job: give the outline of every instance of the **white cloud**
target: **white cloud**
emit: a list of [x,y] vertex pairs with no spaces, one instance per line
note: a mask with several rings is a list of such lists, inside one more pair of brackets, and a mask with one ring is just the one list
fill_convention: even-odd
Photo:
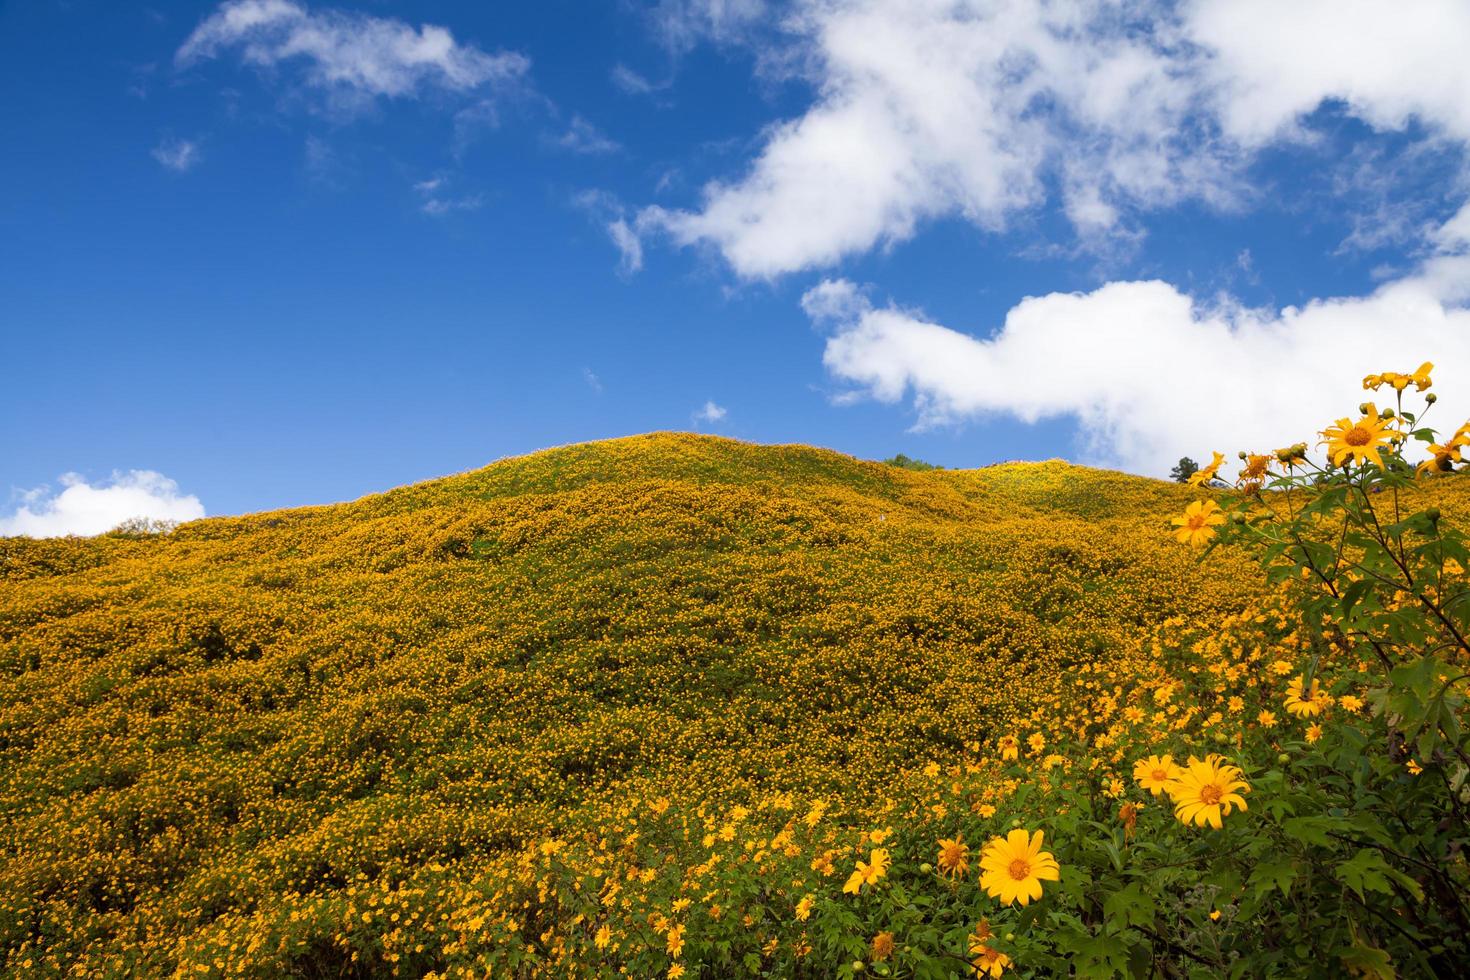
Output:
[[176,482],[154,471],[134,470],[124,473],[114,473],[110,482],[93,485],[77,474],[61,476],[62,491],[52,494],[46,487],[21,494],[22,505],[12,515],[0,518],[0,535],[21,535],[33,537],[48,537],[68,535],[93,535],[105,532],[132,518],[183,522],[204,517],[206,511],[196,496],[181,494]]
[[439,217],[458,212],[472,211],[480,209],[484,204],[484,196],[479,194],[475,194],[454,198],[431,198],[423,202],[420,209],[424,214]]
[[620,253],[619,269],[626,276],[641,270],[643,263],[643,251],[640,237],[622,217],[607,224],[607,231]]
[[202,161],[202,154],[198,142],[176,138],[170,138],[164,140],[152,150],[151,154],[157,162],[166,168],[181,173],[186,172]]
[[620,144],[609,138],[588,121],[578,115],[574,115],[566,132],[555,140],[558,146],[576,153],[591,155],[613,153],[621,149]]
[[669,81],[655,83],[622,63],[617,63],[610,73],[610,79],[617,88],[630,95],[650,95],[666,89],[671,85]]
[[649,11],[656,34],[668,49],[677,54],[686,52],[706,38],[719,43],[730,43],[742,38],[746,31],[765,17],[768,9],[765,0],[660,0]]
[[[1010,310],[1001,329],[986,340],[933,322],[916,311],[871,304],[851,282],[829,279],[803,297],[805,312],[831,329],[823,360],[832,374],[856,387],[849,393],[895,404],[911,397],[920,429],[976,418],[1013,418],[1025,423],[1065,417],[1078,423],[1088,460],[1161,476],[1182,455],[1208,459],[1208,451],[1267,450],[1314,437],[1316,430],[1374,397],[1359,388],[1361,376],[1384,370],[1413,371],[1423,359],[1435,362],[1439,400],[1429,421],[1451,431],[1470,415],[1470,286],[1470,237],[1460,237],[1453,250],[1431,257],[1415,273],[1383,285],[1368,296],[1324,299],[1278,311],[1248,309],[1226,300],[1203,304],[1161,281],[1112,282],[1088,293],[1056,293],[1025,299]],[[1384,361],[1388,351],[1414,360],[1411,365]],[[1457,219],[1443,233],[1447,241],[1462,233]]]
[[583,381],[596,393],[600,395],[603,391],[603,385],[597,374],[587,367],[582,368]]
[[426,24],[416,28],[400,20],[332,10],[313,11],[289,0],[229,0],[202,22],[175,54],[176,65],[184,68],[219,55],[222,50],[238,48],[245,63],[264,68],[302,64],[307,83],[328,92],[340,104],[352,106],[380,97],[411,97],[430,87],[465,93],[487,86],[509,86],[518,83],[529,70],[529,59],[516,52],[487,53],[473,45],[456,42],[448,28]]
[[1470,61],[1463,56],[1470,39],[1470,7],[1461,0],[1415,0],[1411,3],[1374,0],[1197,0],[1189,4],[1186,22],[1189,37],[1212,53],[1205,76],[1219,98],[1220,116],[1228,133],[1242,142],[1258,144],[1290,128],[1327,98],[1343,100],[1352,114],[1379,129],[1401,129],[1416,118],[1462,140],[1470,139]]
[[711,400],[707,400],[702,407],[695,412],[692,417],[696,424],[706,423],[710,424],[719,423],[727,417],[727,409],[717,404]]
[[420,205],[420,212],[437,218],[458,212],[479,210],[485,204],[484,194],[473,194],[457,196],[451,196],[444,193],[451,181],[445,176],[438,176],[413,183],[413,188],[423,199]]
[[[784,26],[796,35],[796,55],[785,59],[808,73],[817,93],[807,112],[770,128],[758,157],[738,179],[709,183],[697,210],[646,209],[643,216],[682,245],[713,244],[741,277],[764,277],[833,264],[843,257],[908,239],[923,221],[954,215],[992,231],[1053,194],[1084,239],[1112,232],[1133,213],[1191,199],[1226,208],[1249,198],[1238,182],[1242,166],[1269,140],[1302,137],[1302,117],[1330,100],[1378,130],[1401,129],[1413,119],[1456,141],[1470,140],[1470,59],[1470,8],[1460,0],[1426,0],[1409,6],[1376,0],[1195,0],[1191,2],[1088,0],[801,0]],[[707,21],[675,17],[689,31]]]

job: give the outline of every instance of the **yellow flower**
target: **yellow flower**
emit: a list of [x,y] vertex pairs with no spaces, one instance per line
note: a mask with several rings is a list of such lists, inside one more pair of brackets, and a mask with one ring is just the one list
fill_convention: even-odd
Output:
[[884,876],[889,864],[889,853],[886,849],[876,848],[871,851],[869,862],[860,861],[844,886],[843,893],[858,894],[863,886],[874,884]]
[[1456,463],[1464,461],[1461,455],[1462,445],[1451,439],[1447,444],[1432,444],[1427,448],[1431,454],[1429,458],[1419,464],[1416,470],[1416,475],[1435,474],[1449,472],[1453,470]]
[[671,926],[667,934],[666,950],[670,956],[677,957],[682,953],[684,943],[683,936],[686,928],[682,923]]
[[1291,673],[1294,669],[1294,665],[1289,661],[1278,659],[1271,664],[1272,671],[1279,676],[1285,676]]
[[1215,527],[1226,522],[1217,502],[1211,500],[1191,502],[1186,508],[1184,515],[1172,519],[1171,523],[1180,529],[1175,532],[1177,541],[1195,547],[1201,547],[1216,535]]
[[798,902],[795,908],[795,916],[798,921],[806,921],[810,916],[812,910],[815,904],[814,896],[811,894],[807,894]]
[[981,919],[969,938],[969,951],[972,957],[972,963],[977,977],[989,976],[993,980],[1002,976],[1004,969],[1013,963],[1009,957],[989,945],[989,941],[994,937],[987,919]]
[[1239,479],[1243,487],[1247,489],[1258,489],[1269,474],[1269,466],[1274,457],[1270,454],[1248,454],[1246,462],[1239,474]]
[[1272,712],[1267,710],[1262,710],[1257,717],[1258,723],[1264,728],[1271,728],[1275,726],[1277,721],[1276,715]]
[[1143,804],[1137,804],[1130,802],[1125,802],[1119,807],[1118,818],[1125,828],[1125,838],[1131,837],[1136,827],[1138,812],[1143,808]]
[[1292,715],[1300,717],[1312,717],[1320,714],[1325,706],[1323,693],[1319,688],[1317,679],[1313,679],[1309,690],[1304,695],[1304,675],[1299,676],[1289,683],[1284,705]]
[[1134,770],[1134,777],[1141,787],[1150,791],[1152,795],[1157,796],[1167,789],[1172,782],[1178,778],[1183,770],[1173,762],[1170,753],[1162,756],[1151,756],[1136,762]]
[[1018,902],[1023,906],[1042,895],[1042,880],[1057,881],[1060,877],[1058,864],[1052,854],[1042,850],[1044,836],[1042,830],[1029,835],[1025,829],[1013,829],[1005,838],[995,837],[987,844],[981,856],[981,873],[980,883],[988,895],[999,899],[1006,904]]
[[1413,775],[1417,776],[1423,771],[1421,766],[1414,759],[1409,759],[1405,764],[1408,771]]
[[1033,754],[1038,754],[1044,749],[1046,744],[1044,736],[1039,733],[1034,733],[1028,737],[1027,743],[1030,749]]
[[1380,417],[1375,406],[1370,403],[1364,416],[1355,423],[1344,417],[1320,433],[1325,437],[1320,443],[1328,446],[1329,455],[1334,465],[1344,465],[1349,458],[1355,463],[1371,462],[1381,469],[1383,465],[1379,448],[1391,440],[1395,432],[1385,430],[1391,420]]
[[1214,460],[1208,465],[1198,470],[1188,478],[1188,484],[1197,486],[1207,484],[1216,477],[1217,471],[1224,461],[1224,455],[1218,452],[1213,452]]
[[969,865],[968,860],[969,850],[968,846],[958,839],[940,839],[937,863],[943,875],[950,877],[962,876],[968,871]]
[[1432,362],[1425,362],[1410,376],[1410,380],[1416,385],[1416,390],[1421,391],[1426,390],[1432,386],[1432,381],[1430,377],[1430,373],[1434,366]]
[[611,936],[611,931],[609,925],[603,924],[597,931],[594,938],[594,943],[598,949],[606,949],[610,942]]
[[1345,710],[1349,712],[1356,712],[1360,710],[1364,704],[1363,700],[1353,695],[1343,695],[1338,700],[1339,705]]
[[1216,829],[1222,828],[1222,816],[1228,816],[1234,806],[1243,811],[1249,809],[1239,791],[1249,791],[1249,785],[1240,779],[1241,769],[1225,763],[1218,754],[1209,754],[1203,761],[1192,756],[1182,774],[1168,789],[1175,804],[1175,815],[1182,823],[1203,826],[1207,823]]
[[682,964],[674,963],[670,967],[667,973],[668,980],[677,980],[685,975],[685,968]]
[[1314,743],[1321,739],[1322,729],[1319,724],[1314,723],[1307,728],[1305,735],[1306,740],[1310,743]]
[[1019,755],[1019,744],[1017,739],[1011,735],[1004,735],[998,741],[998,746],[1001,751],[1003,761],[1010,761],[1018,759]]
[[882,962],[888,959],[892,954],[895,946],[893,934],[885,931],[878,934],[872,939],[870,954],[873,962]]

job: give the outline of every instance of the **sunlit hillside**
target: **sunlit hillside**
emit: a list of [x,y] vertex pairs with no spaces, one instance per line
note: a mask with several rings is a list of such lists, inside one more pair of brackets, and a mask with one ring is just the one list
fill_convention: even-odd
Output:
[[[766,953],[737,950],[717,974],[797,971],[801,948],[787,941],[795,900],[826,880],[835,896],[859,849],[845,836],[916,822],[925,832],[970,793],[951,780],[984,770],[1000,735],[1066,728],[1120,710],[1125,686],[1157,692],[1170,637],[1222,638],[1270,605],[1255,565],[1221,550],[1204,563],[1170,536],[1167,519],[1198,494],[1180,486],[1053,461],[918,473],[812,448],[661,434],[556,449],[345,504],[193,522],[165,535],[0,542],[0,958],[11,974],[325,976],[616,972],[636,945],[676,962],[686,933],[637,905],[683,896],[707,917],[742,916]],[[758,895],[688,885],[723,839],[735,864],[783,850],[813,881],[779,872]],[[1441,480],[1433,494],[1445,509],[1469,510],[1461,480]],[[1270,658],[1264,638],[1242,641],[1241,657]]]

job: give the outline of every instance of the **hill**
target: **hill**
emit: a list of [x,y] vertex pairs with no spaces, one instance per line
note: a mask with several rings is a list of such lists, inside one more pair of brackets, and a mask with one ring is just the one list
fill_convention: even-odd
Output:
[[634,847],[641,821],[675,807],[685,830],[634,861],[628,891],[666,865],[685,876],[700,860],[687,843],[757,811],[819,804],[842,827],[870,826],[921,806],[938,770],[964,765],[1001,734],[1030,727],[1059,704],[1106,697],[1120,678],[1148,675],[1164,630],[1235,621],[1267,598],[1244,559],[1222,552],[1203,566],[1164,531],[1193,493],[1172,484],[1052,462],[916,472],[801,446],[759,446],[703,436],[659,434],[554,449],[345,504],[192,522],[163,537],[0,541],[0,957],[11,974],[411,976],[493,962],[499,971],[593,972],[568,943],[591,923],[537,868],[561,860],[597,895],[614,855]]

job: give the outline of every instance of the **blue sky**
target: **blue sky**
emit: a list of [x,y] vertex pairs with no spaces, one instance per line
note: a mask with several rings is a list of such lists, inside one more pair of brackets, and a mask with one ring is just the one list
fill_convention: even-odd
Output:
[[[1359,401],[1358,375],[1436,360],[1443,391],[1470,367],[1467,172],[1470,12],[1453,0],[1413,6],[1243,0],[1117,5],[860,0],[772,5],[756,0],[517,4],[242,1],[220,5],[21,1],[0,5],[0,328],[9,365],[0,400],[0,533],[87,531],[125,511],[191,517],[342,500],[558,444],[664,429],[694,429],[763,442],[808,442],[875,459],[900,451],[952,467],[1058,456],[1162,475],[1177,456],[1292,442]],[[1414,364],[1380,363],[1385,336],[1398,337]]]

